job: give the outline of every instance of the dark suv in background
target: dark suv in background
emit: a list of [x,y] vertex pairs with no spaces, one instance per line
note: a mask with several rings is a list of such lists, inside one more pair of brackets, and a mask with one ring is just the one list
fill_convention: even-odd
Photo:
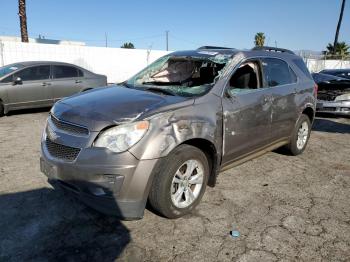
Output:
[[289,50],[264,47],[246,51],[215,47],[202,47],[197,50],[174,52],[161,58],[122,84],[86,92],[57,102],[53,107],[42,137],[41,169],[48,177],[54,186],[60,185],[79,196],[82,201],[102,212],[129,219],[142,218],[147,200],[154,210],[169,218],[176,218],[188,213],[200,202],[207,185],[214,186],[219,172],[285,145],[294,156],[302,153],[307,145],[315,112],[316,98],[316,86],[302,59]]

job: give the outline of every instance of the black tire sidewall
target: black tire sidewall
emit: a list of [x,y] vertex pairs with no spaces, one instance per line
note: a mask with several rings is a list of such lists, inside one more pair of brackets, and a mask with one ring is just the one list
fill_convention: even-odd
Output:
[[[297,123],[291,139],[291,143],[289,147],[292,154],[294,155],[298,155],[304,152],[309,141],[310,136],[311,132],[311,122],[308,116],[302,114],[299,119]],[[302,149],[298,149],[297,145],[298,135],[299,128],[300,128],[303,122],[307,122],[308,126],[308,133],[307,140]]]
[[0,117],[4,116],[4,107],[1,101],[0,102]]
[[[206,155],[202,151],[197,148],[193,146],[187,145],[181,145],[174,150],[171,154],[166,157],[161,165],[160,172],[156,176],[151,190],[157,190],[160,192],[153,192],[151,204],[154,208],[163,215],[169,218],[177,218],[189,213],[198,205],[205,191],[206,185],[208,181],[210,171],[208,161]],[[172,181],[176,172],[186,161],[191,159],[196,160],[202,164],[204,171],[204,179],[201,191],[197,198],[189,207],[185,208],[179,208],[174,205],[171,199],[171,187]],[[152,205],[152,201],[154,204],[156,205]],[[155,201],[159,203],[154,203]]]

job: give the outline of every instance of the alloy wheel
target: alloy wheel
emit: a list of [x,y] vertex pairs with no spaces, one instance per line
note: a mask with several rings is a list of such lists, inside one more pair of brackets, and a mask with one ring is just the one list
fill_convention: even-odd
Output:
[[188,160],[180,166],[180,167],[176,172],[172,181],[171,186],[171,199],[173,204],[178,208],[187,208],[197,199],[200,194],[203,185],[204,179],[204,168],[201,162],[197,160]]

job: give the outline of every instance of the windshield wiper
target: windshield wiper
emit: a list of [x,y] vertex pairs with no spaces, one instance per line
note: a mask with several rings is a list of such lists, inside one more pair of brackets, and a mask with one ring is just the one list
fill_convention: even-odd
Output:
[[141,83],[144,85],[157,85],[162,86],[177,85],[181,85],[181,83],[179,82],[170,82],[154,81],[146,81]]
[[152,92],[162,93],[166,95],[176,96],[177,95],[173,92],[169,90],[161,88],[153,87],[151,87],[144,90]]

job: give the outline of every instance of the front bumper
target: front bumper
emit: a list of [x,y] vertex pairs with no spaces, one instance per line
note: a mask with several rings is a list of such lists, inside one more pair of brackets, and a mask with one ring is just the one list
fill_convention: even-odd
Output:
[[322,113],[328,113],[340,115],[350,115],[350,102],[349,100],[343,101],[327,101],[319,100],[317,103],[317,112]]
[[69,162],[52,157],[47,148],[45,141],[42,141],[42,155],[40,159],[40,163],[41,171],[47,176],[50,183],[55,187],[58,185],[75,194],[82,202],[103,213],[116,216],[125,219],[137,219],[142,218],[152,180],[154,167],[158,160],[137,160],[131,153],[127,152],[117,154],[101,148],[85,148],[81,150],[75,161]]

